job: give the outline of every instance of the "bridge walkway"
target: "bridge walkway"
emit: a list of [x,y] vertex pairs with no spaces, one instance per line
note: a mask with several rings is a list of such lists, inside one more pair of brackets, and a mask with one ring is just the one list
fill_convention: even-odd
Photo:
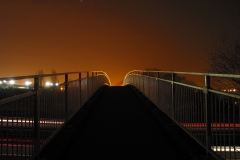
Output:
[[40,153],[39,158],[41,159],[104,159],[108,158],[115,159],[177,159],[191,159],[190,156],[183,151],[181,146],[176,142],[164,128],[162,124],[156,121],[145,105],[136,94],[134,90],[129,86],[117,86],[109,87],[107,86],[100,89],[98,94],[94,95],[92,99],[71,119],[64,129],[58,133]]

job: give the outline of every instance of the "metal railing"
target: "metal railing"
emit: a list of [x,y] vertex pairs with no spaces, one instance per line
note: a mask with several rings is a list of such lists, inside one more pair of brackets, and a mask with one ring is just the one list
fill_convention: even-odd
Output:
[[[52,74],[38,75],[15,77],[0,78],[0,82],[4,82],[12,80],[20,80],[29,79],[33,81],[33,86],[28,88],[25,93],[5,98],[0,100],[0,160],[9,159],[28,159],[32,156],[38,153],[43,144],[59,130],[68,119],[76,113],[76,112],[94,93],[100,87],[104,85],[110,85],[110,81],[106,73],[101,71],[91,71],[87,72],[75,72]],[[63,76],[64,82],[56,86],[42,87],[39,86],[39,79],[45,77],[50,77],[53,76]],[[10,85],[7,87],[1,83],[0,87],[0,92],[4,93],[0,95],[8,94],[8,92],[12,92],[12,94],[22,91],[20,85]],[[69,75],[75,75],[75,80],[69,80]]]
[[[206,153],[209,153],[218,159],[240,159],[240,97],[239,95],[228,92],[221,91],[211,88],[210,81],[210,77],[240,78],[240,75],[213,74],[207,73],[172,72],[154,71],[141,71],[137,70],[129,72],[125,77],[124,85],[130,84],[134,86],[144,94],[164,112],[178,125],[200,144],[202,146],[206,149]],[[190,85],[176,80],[181,74],[188,75],[193,75],[205,77],[205,85],[203,88],[196,85]]]

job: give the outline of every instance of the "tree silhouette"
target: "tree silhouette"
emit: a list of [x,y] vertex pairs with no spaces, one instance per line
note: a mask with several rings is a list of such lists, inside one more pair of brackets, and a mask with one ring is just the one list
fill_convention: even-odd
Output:
[[[213,44],[211,49],[208,55],[208,64],[211,69],[209,71],[213,73],[226,74],[240,74],[240,34],[239,30],[240,24],[236,22],[236,30],[234,30],[234,25],[233,28],[234,33],[231,33],[230,31],[223,34],[221,36],[218,41],[217,41]],[[240,90],[240,79],[234,78],[219,78],[213,77],[211,81],[211,86],[220,90],[227,89],[236,88],[234,89]],[[240,15],[238,21],[240,22]]]
[[54,86],[56,83],[59,83],[59,79],[58,78],[55,74],[57,74],[57,71],[54,69],[52,69],[51,74],[52,74],[51,79],[51,84],[52,82]]
[[[39,77],[39,87],[43,87],[44,85],[44,77]],[[44,73],[42,69],[41,68],[38,72],[38,75],[43,75]]]

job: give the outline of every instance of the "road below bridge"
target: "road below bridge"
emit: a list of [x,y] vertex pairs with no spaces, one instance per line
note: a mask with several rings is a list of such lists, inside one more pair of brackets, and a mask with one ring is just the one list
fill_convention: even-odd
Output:
[[149,108],[143,103],[134,89],[129,86],[115,86],[111,87],[105,86],[100,89],[90,100],[67,124],[43,149],[39,154],[40,159],[110,159],[165,159],[163,160],[172,159],[192,159],[192,156],[183,149],[183,147],[172,138],[168,131],[165,129],[164,125],[157,121],[151,113]]

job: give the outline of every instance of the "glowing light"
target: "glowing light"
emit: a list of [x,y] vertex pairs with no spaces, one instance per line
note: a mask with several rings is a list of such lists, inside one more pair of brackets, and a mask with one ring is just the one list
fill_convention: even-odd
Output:
[[25,84],[26,85],[28,86],[32,84],[32,82],[26,81]]
[[50,86],[52,84],[50,82],[46,82],[45,84],[46,86]]
[[58,86],[60,84],[56,83],[55,86]]
[[2,84],[2,81],[0,81],[0,84]]
[[[7,123],[5,122],[10,123],[34,123],[34,121],[32,120],[19,119],[15,119],[11,120],[12,119],[3,118],[5,119],[0,119],[0,122],[4,122]],[[54,119],[56,120],[52,119],[54,120],[40,120],[39,123],[42,124],[63,124],[64,122],[64,120],[60,119]]]
[[10,80],[9,82],[10,84],[14,84],[15,83],[14,80]]
[[240,146],[227,146],[229,147],[223,146],[211,146],[211,149],[214,151],[219,151],[224,152],[222,151],[229,152],[235,152],[240,150]]

